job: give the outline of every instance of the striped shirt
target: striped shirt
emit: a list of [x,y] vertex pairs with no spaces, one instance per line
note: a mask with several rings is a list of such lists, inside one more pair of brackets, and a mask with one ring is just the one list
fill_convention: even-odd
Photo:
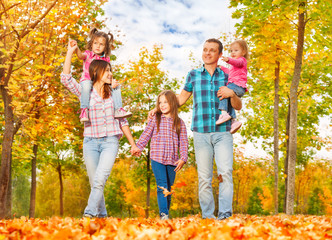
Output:
[[219,67],[216,68],[214,74],[211,76],[207,70],[203,67],[193,70],[188,73],[184,87],[185,91],[193,93],[193,114],[192,121],[191,130],[202,133],[221,132],[230,131],[231,122],[230,120],[220,125],[216,125],[216,121],[219,117],[220,111],[218,108],[219,102],[219,98],[217,97],[217,93],[220,87],[226,85],[228,79],[228,75],[223,72]]
[[[90,99],[89,118],[90,122],[84,122],[84,136],[87,137],[102,138],[100,137],[118,135],[119,139],[122,135],[121,127],[128,125],[128,121],[125,119],[119,119],[121,120],[114,119],[114,105],[113,100],[111,96],[106,99],[102,99],[94,88],[92,88]],[[73,78],[72,78],[71,74],[67,74],[61,73],[61,83],[65,85],[69,90],[71,92],[80,98],[81,92],[81,87],[79,83]]]
[[188,155],[188,141],[186,128],[185,124],[181,118],[180,137],[176,132],[175,128],[173,128],[173,118],[167,117],[162,114],[158,133],[157,128],[156,116],[150,119],[144,131],[140,137],[137,143],[138,148],[142,151],[151,138],[150,151],[150,159],[151,159],[164,165],[171,165],[176,166],[175,162],[180,159],[187,163]]

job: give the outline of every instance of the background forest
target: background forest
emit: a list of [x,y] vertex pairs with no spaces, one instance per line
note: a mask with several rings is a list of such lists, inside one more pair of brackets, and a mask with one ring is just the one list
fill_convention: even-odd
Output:
[[[251,59],[249,67],[249,92],[244,97],[245,110],[240,113],[245,123],[240,132],[245,141],[260,142],[269,157],[245,157],[241,144],[234,147],[234,189],[233,212],[266,215],[282,212],[298,214],[332,215],[332,169],[331,156],[320,159],[314,158],[314,154],[322,148],[331,151],[331,137],[322,138],[319,134],[319,124],[322,116],[331,120],[332,88],[331,80],[332,48],[332,3],[328,1],[309,0],[305,1],[265,0],[259,1],[231,0],[230,5],[234,10],[233,17],[243,20],[236,25],[237,34],[220,33],[220,39],[224,43],[226,52],[230,42],[236,38],[247,39],[251,50]],[[90,188],[82,156],[83,126],[78,119],[79,100],[60,84],[60,75],[69,37],[76,39],[83,50],[92,21],[98,29],[106,29],[103,6],[106,1],[75,0],[71,1],[59,0],[27,0],[21,1],[1,0],[0,9],[0,144],[1,158],[0,193],[0,217],[27,216],[44,218],[56,215],[81,217],[88,198]],[[148,149],[138,158],[130,156],[128,143],[122,138],[120,152],[105,188],[105,198],[109,215],[120,218],[131,217],[156,217],[158,213],[155,182],[148,157]],[[124,105],[131,106],[133,116],[129,120],[134,137],[138,139],[146,123],[147,114],[154,106],[156,97],[160,91],[167,89],[180,90],[184,80],[171,77],[159,67],[163,60],[163,46],[157,42],[153,49],[142,48],[139,57],[125,64],[113,66],[114,76],[126,87],[122,90]],[[182,217],[200,213],[198,198],[198,183],[192,139],[190,139],[189,161],[176,177],[171,212],[171,217]],[[74,57],[73,75],[78,79],[82,68],[81,61]],[[180,109],[190,116],[190,104]],[[125,46],[119,41],[115,41],[114,50]],[[216,197],[218,185],[217,179],[213,184]]]

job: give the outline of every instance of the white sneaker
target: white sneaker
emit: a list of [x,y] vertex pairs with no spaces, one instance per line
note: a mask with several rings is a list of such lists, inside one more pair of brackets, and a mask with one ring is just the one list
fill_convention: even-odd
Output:
[[163,213],[161,213],[161,215],[160,219],[163,220],[168,220],[169,218],[169,216],[167,214]]

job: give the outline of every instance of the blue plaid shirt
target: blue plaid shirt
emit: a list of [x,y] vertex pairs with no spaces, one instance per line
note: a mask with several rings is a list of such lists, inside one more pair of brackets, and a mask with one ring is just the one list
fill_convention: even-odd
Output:
[[193,93],[193,114],[192,121],[191,130],[202,133],[221,132],[230,131],[231,124],[230,120],[220,125],[216,126],[216,121],[219,117],[221,111],[218,109],[219,103],[219,99],[217,96],[217,92],[221,86],[226,86],[228,79],[228,75],[223,72],[219,67],[217,67],[212,77],[207,70],[203,67],[193,70],[188,73],[184,87],[185,91]]

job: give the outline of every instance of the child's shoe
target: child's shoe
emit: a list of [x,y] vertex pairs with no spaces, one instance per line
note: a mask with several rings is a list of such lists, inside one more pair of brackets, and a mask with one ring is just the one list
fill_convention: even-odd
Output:
[[242,126],[242,123],[233,119],[231,124],[231,128],[230,133],[233,134]]
[[224,113],[220,114],[219,118],[216,122],[216,125],[219,125],[231,119],[231,116],[226,112],[222,112]]
[[169,216],[167,214],[163,213],[161,213],[160,219],[163,220],[168,220],[169,218]]
[[123,109],[124,108],[120,108],[116,110],[115,109],[115,114],[114,118],[116,119],[123,118],[127,118],[132,116],[132,113],[128,111],[128,112]]
[[89,112],[88,108],[81,108],[80,120],[82,123],[87,122],[89,122]]

